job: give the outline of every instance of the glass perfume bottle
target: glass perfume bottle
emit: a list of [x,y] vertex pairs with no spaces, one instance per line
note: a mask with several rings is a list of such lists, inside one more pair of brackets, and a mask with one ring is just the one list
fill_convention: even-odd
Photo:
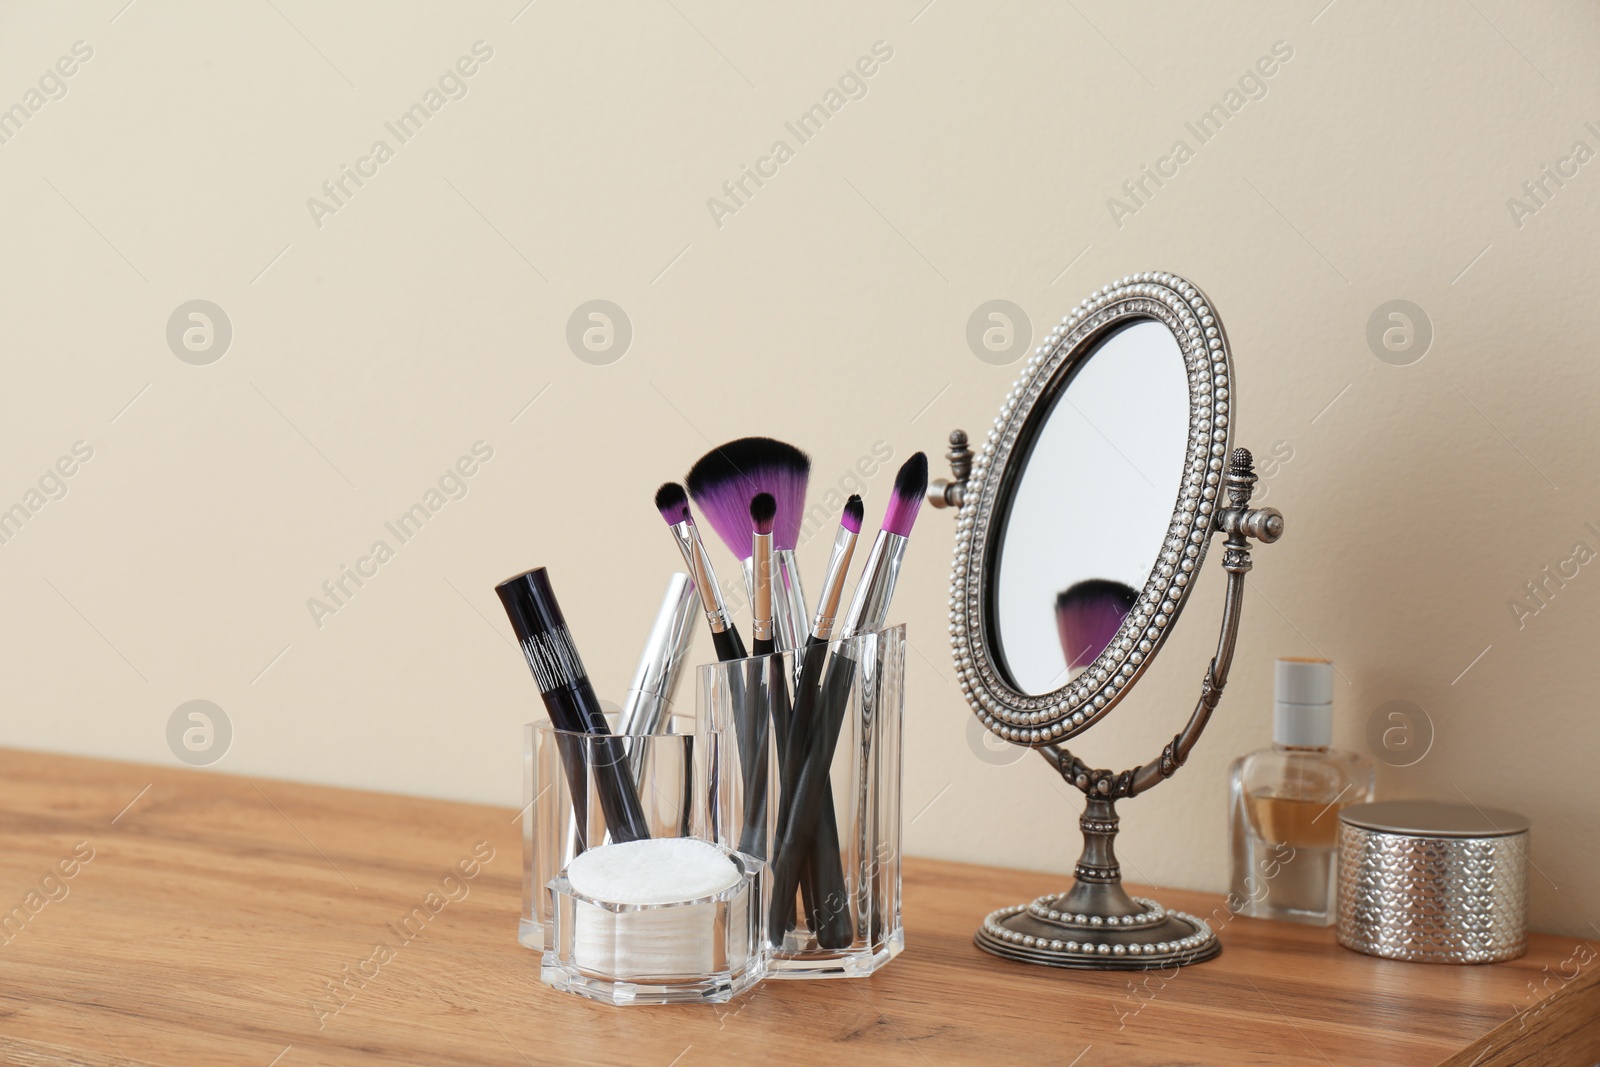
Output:
[[1237,914],[1324,926],[1334,923],[1340,809],[1373,800],[1376,778],[1374,764],[1361,754],[1331,749],[1333,663],[1318,659],[1282,658],[1275,665],[1274,747],[1245,755],[1233,763],[1230,779],[1231,867],[1229,907]]

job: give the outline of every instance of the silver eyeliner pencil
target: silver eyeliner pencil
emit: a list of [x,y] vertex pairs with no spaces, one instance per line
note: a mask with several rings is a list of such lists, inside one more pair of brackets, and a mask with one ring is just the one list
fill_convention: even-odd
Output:
[[[653,625],[622,708],[621,732],[626,735],[648,735],[661,732],[666,725],[683,665],[693,640],[693,621],[699,601],[698,591],[690,575],[676,571],[669,579]],[[631,769],[638,780],[644,753],[644,745],[636,745],[629,755]]]

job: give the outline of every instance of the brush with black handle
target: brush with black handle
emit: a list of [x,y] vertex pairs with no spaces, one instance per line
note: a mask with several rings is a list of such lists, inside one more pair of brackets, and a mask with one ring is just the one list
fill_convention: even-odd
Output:
[[[667,482],[658,489],[655,498],[656,507],[673,533],[689,572],[696,582],[719,662],[725,663],[747,658],[748,652],[728,609],[690,509],[686,492],[679,483]],[[765,781],[756,782],[756,774],[765,762],[759,758],[756,742],[759,729],[761,753],[766,743],[765,725],[756,721],[758,717],[751,705],[752,694],[736,672],[729,671],[730,698],[746,800],[746,828],[741,833],[741,844],[759,845],[764,853]],[[760,832],[751,831],[749,821],[755,814],[751,809],[757,805],[753,790],[759,783],[761,795],[759,812],[763,828]],[[751,540],[749,532],[749,507],[746,503],[746,541]]]
[[[861,497],[852,494],[846,502],[831,552],[816,613],[810,625],[796,688],[796,702],[787,737],[779,736],[781,785],[780,828],[790,809],[798,768],[813,725],[820,681],[844,586],[864,512]],[[842,906],[848,895],[840,857],[837,823],[830,780],[822,795],[822,808],[809,857],[802,859],[802,887],[809,924],[823,947],[841,947],[851,940],[847,908]],[[776,938],[792,926],[793,899],[791,894],[782,931],[773,931]]]
[[[829,769],[847,708],[856,664],[847,654],[830,654],[819,689],[803,687],[797,697],[795,724],[790,740],[792,788],[785,788],[785,804],[780,807],[780,830],[774,851],[769,937],[782,938],[804,860],[822,864],[826,858],[814,850],[825,796],[830,795]],[[897,474],[883,526],[871,550],[844,621],[835,637],[835,642],[880,630],[885,624],[908,539],[927,487],[928,469],[925,454],[918,452],[908,459]],[[802,717],[801,702],[816,701],[803,737],[796,739]],[[823,908],[829,929],[837,925],[829,908]],[[838,851],[833,851],[833,863],[839,863]],[[823,870],[813,869],[820,882]],[[842,918],[848,923],[847,908]]]
[[740,851],[764,860],[767,854],[768,724],[772,716],[772,689],[764,675],[768,657],[774,652],[774,630],[772,588],[772,532],[777,503],[770,493],[755,494],[747,508],[751,540],[752,618],[751,659],[747,660],[745,694],[751,705],[746,711],[747,735],[740,744],[745,773],[745,817],[740,839]]
[[[745,437],[715,447],[694,463],[684,482],[697,508],[732,554],[743,563],[747,594],[754,606],[760,580],[769,581],[770,617],[763,606],[758,617],[772,619],[770,652],[790,652],[804,645],[806,638],[806,606],[794,553],[803,523],[810,459],[800,448],[768,437]],[[771,723],[781,757],[789,724],[787,712],[777,717],[768,712],[789,707],[787,691],[790,680],[783,681],[781,690],[771,679],[759,690],[752,677],[747,688],[755,705],[751,714]],[[750,504],[764,495],[772,501],[773,515],[764,525],[771,532],[765,546],[770,554],[770,566],[757,565]],[[765,769],[765,761],[758,756],[760,769]]]
[[655,497],[656,506],[674,536],[689,572],[697,587],[719,661],[725,662],[746,657],[748,653],[728,610],[713,569],[690,510],[686,492],[679,483],[667,482],[659,488]]

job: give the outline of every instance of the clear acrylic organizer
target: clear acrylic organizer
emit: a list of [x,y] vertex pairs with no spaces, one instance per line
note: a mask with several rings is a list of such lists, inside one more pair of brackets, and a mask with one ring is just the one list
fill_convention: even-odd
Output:
[[[725,811],[729,830],[748,854],[767,861],[763,907],[770,950],[766,978],[867,977],[898,954],[905,944],[901,918],[901,773],[905,629],[898,626],[804,650],[699,667],[700,718],[734,724],[725,770],[731,790]],[[810,729],[830,714],[838,724],[816,829],[799,867],[796,891],[777,904],[774,879],[784,866],[775,855],[788,811],[795,755],[807,756],[808,743],[790,744],[790,733],[808,709]],[[815,694],[807,710],[800,698],[808,689]]]
[[[731,999],[764,977],[766,954],[761,905],[764,864],[737,851],[737,835],[727,831],[739,800],[734,779],[725,769],[734,739],[725,717],[669,715],[661,733],[602,737],[558,730],[543,720],[525,727],[524,907],[519,926],[519,942],[542,953],[540,978],[551,987],[613,1004],[715,1003]],[[731,866],[729,883],[684,899],[625,902],[589,895],[574,885],[573,861],[601,846],[616,844],[608,830],[603,793],[616,773],[632,776],[652,844],[674,838],[691,838],[715,847]]]

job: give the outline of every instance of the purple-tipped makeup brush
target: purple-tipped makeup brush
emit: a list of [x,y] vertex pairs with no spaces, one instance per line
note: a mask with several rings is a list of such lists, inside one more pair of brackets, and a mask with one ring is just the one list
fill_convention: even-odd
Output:
[[[697,586],[719,660],[724,661],[744,658],[748,653],[728,611],[709,559],[690,511],[687,494],[679,483],[667,482],[659,488],[655,497],[656,506],[674,535],[688,570]],[[748,512],[745,523],[748,540]]]
[[763,656],[774,652],[772,578],[773,527],[777,507],[775,499],[770,493],[763,492],[755,495],[748,504],[747,512],[751,547],[752,580],[752,656]]
[[911,530],[920,509],[928,480],[928,466],[925,454],[920,451],[908,459],[897,474],[881,530],[871,550],[851,602],[840,637],[850,637],[879,630],[884,626]]
[[773,595],[776,650],[788,651],[806,643],[806,603],[794,554],[802,526],[810,466],[809,456],[793,445],[763,436],[738,439],[712,450],[695,463],[686,478],[689,494],[723,542],[744,564],[748,591],[754,595],[748,506],[757,493],[771,494],[776,505],[773,526]]
[[1107,579],[1089,579],[1074,584],[1057,596],[1055,610],[1058,633],[1069,670],[1075,673],[1091,665],[1115,636],[1127,614],[1131,611],[1138,598],[1138,592],[1121,582]]
[[746,679],[743,695],[748,705],[739,711],[741,759],[745,775],[745,818],[740,840],[740,852],[765,859],[768,767],[768,725],[772,715],[773,686],[763,676],[770,671],[777,685],[787,686],[782,676],[781,660],[762,660],[774,651],[772,583],[772,533],[776,504],[773,495],[764,492],[754,495],[747,508],[753,582],[751,658],[745,661]]
[[[805,749],[826,657],[825,646],[832,634],[848,571],[864,513],[861,496],[852,494],[845,504],[832,549],[817,608],[802,657],[796,688],[799,703],[790,723],[778,722],[777,736],[784,812],[799,769],[795,764]],[[842,905],[849,895],[837,857],[840,851],[837,822],[830,785],[822,791],[822,804],[812,848],[824,861],[801,865],[801,890],[812,930],[818,933],[819,943],[848,942],[848,917]]]
[[[803,687],[797,697],[794,728],[790,738],[790,765],[785,780],[785,804],[780,805],[780,831],[772,863],[773,892],[769,914],[769,937],[777,943],[783,939],[803,860],[809,860],[819,886],[831,880],[841,860],[837,851],[827,856],[814,849],[825,794],[830,790],[829,769],[839,737],[856,665],[848,655],[832,655],[819,691]],[[883,526],[871,550],[837,639],[845,639],[881,629],[885,623],[909,537],[928,485],[928,467],[926,455],[920,451],[908,459],[897,474]],[[828,948],[850,943],[849,914],[823,915],[817,931],[819,943]],[[813,701],[816,714],[802,716],[801,703]]]
[[831,638],[842,595],[843,586],[860,530],[864,509],[861,497],[853,494],[846,501],[824,579],[822,592],[809,630],[811,643],[823,643]]

